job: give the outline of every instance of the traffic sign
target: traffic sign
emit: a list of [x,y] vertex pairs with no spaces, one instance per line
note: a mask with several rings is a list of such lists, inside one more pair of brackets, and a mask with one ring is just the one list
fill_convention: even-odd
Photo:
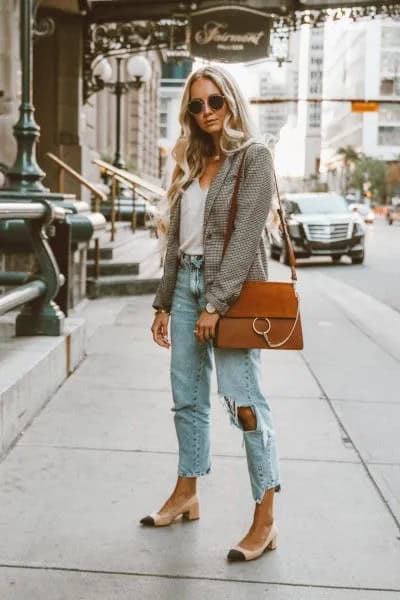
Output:
[[351,104],[351,108],[352,112],[377,112],[379,109],[379,104],[378,102],[366,101],[365,102],[361,101],[352,101]]

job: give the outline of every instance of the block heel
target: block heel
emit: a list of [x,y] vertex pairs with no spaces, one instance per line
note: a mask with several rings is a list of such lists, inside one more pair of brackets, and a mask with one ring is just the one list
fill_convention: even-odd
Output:
[[182,503],[181,507],[176,507],[171,511],[161,514],[154,512],[140,520],[142,525],[156,527],[172,525],[171,524],[182,514],[182,519],[190,521],[200,519],[200,514],[198,496],[196,495]]
[[200,518],[199,502],[198,504],[193,505],[188,511],[183,513],[182,515],[183,519],[188,520],[195,520]]
[[275,550],[277,547],[277,534],[271,541],[267,547],[270,550]]
[[278,529],[274,521],[268,535],[268,536],[263,545],[258,548],[254,550],[249,550],[237,545],[231,548],[227,556],[227,560],[236,562],[243,561],[248,561],[256,559],[260,557],[267,550],[273,550],[277,548],[277,543]]

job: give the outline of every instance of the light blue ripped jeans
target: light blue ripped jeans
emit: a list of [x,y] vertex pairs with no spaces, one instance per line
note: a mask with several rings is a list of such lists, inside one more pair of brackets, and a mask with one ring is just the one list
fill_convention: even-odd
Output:
[[[226,349],[214,348],[212,342],[202,343],[198,342],[193,330],[201,311],[205,309],[203,257],[183,255],[178,271],[171,312],[171,382],[174,406],[173,411],[179,447],[178,475],[185,477],[196,477],[208,474],[211,468],[210,437],[210,385],[212,366],[212,355],[214,351],[219,395],[223,397],[232,423],[242,430],[253,497],[257,504],[261,502],[266,489],[273,488],[280,491],[279,460],[270,407],[261,389],[260,350]],[[256,429],[245,431],[238,416],[238,409],[242,406],[252,407],[257,423]]]

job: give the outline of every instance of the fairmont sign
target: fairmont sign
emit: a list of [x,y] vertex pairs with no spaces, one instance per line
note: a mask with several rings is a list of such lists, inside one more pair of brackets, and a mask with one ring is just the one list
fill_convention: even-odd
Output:
[[268,55],[270,25],[271,21],[264,13],[243,7],[234,7],[230,6],[204,10],[192,13],[190,21],[190,38],[189,43],[191,56],[226,62],[246,62],[264,58]]

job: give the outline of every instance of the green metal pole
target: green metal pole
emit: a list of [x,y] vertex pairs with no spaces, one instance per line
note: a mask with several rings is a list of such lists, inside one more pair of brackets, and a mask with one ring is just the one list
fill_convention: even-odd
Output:
[[20,113],[19,119],[14,128],[14,135],[17,141],[17,155],[14,165],[7,173],[7,183],[5,189],[22,192],[40,192],[47,191],[41,182],[45,174],[38,165],[36,159],[36,144],[41,130],[34,119],[34,109],[32,99],[32,56],[33,52],[32,29],[33,14],[32,5],[32,0],[20,0],[20,47],[22,75],[22,101],[19,109]]
[[114,91],[116,98],[116,148],[114,160],[113,165],[121,169],[125,169],[125,163],[121,155],[121,108],[122,96],[124,92],[124,84],[121,79],[121,63],[122,59],[119,57],[116,58],[117,68],[117,79],[114,87]]

